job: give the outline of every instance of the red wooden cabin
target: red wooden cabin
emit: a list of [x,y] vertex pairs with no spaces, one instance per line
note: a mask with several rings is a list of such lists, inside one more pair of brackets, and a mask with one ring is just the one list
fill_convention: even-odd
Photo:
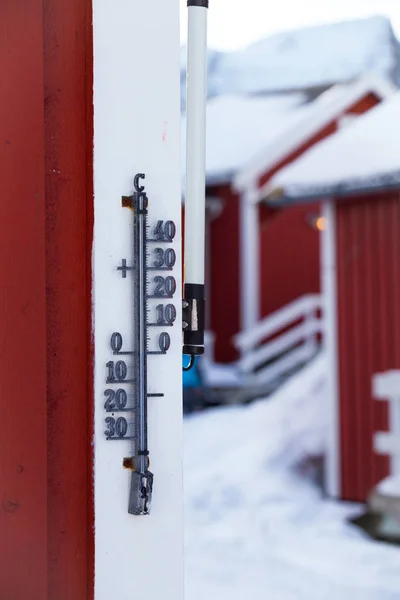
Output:
[[326,312],[326,344],[328,364],[330,427],[327,468],[327,489],[330,494],[349,500],[365,501],[372,488],[382,479],[390,474],[389,459],[373,446],[376,432],[388,430],[388,411],[386,402],[377,402],[372,393],[372,379],[375,374],[400,368],[400,143],[396,125],[400,119],[400,92],[345,129],[321,143],[275,177],[263,194],[268,201],[291,206],[324,200],[325,227],[322,237],[321,270]]
[[251,107],[252,117],[245,125],[246,137],[253,141],[239,159],[231,160],[231,146],[240,145],[245,133],[237,124],[244,119],[229,119],[229,130],[221,115],[208,125],[208,153],[222,157],[227,153],[227,158],[219,158],[217,166],[208,164],[208,197],[211,217],[209,221],[208,301],[211,308],[208,325],[215,335],[215,360],[223,362],[233,361],[237,355],[231,339],[237,332],[252,327],[263,317],[302,295],[319,291],[318,231],[315,226],[316,206],[291,207],[283,211],[270,210],[259,203],[258,189],[278,171],[297,158],[309,148],[334,132],[350,117],[362,114],[394,92],[393,85],[378,77],[368,76],[350,85],[336,86],[309,104],[302,104],[298,96],[283,100],[283,110],[267,109],[267,116],[263,119],[261,114]]

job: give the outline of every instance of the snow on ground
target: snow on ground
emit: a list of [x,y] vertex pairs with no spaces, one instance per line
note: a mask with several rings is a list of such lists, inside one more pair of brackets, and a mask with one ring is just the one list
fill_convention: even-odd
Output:
[[388,496],[392,496],[400,499],[400,475],[394,475],[389,477],[388,477],[381,482],[377,488],[378,492],[384,495]]
[[322,355],[301,373],[293,378],[268,399],[245,406],[214,409],[186,419],[184,432],[185,440],[186,571],[187,600],[318,600],[395,600],[400,598],[400,549],[369,541],[357,528],[347,524],[345,519],[360,513],[360,507],[323,500],[310,475],[306,476],[298,467],[305,457],[318,455],[323,451],[327,428],[325,404],[325,361]]
[[224,364],[215,363],[203,358],[202,367],[203,380],[204,384],[207,388],[236,388],[240,386],[242,382],[242,376],[236,363]]

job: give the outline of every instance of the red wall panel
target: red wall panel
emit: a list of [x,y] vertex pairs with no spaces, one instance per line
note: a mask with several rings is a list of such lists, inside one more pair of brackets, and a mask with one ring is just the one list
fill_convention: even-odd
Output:
[[[290,207],[281,211],[274,211],[260,207],[260,237],[261,251],[260,264],[261,316],[266,316],[275,310],[305,293],[318,292],[320,287],[318,233],[305,221],[309,212],[314,212],[319,208],[315,206],[309,209]],[[215,360],[222,362],[227,362],[237,359],[237,353],[231,341],[232,337],[240,331],[240,256],[239,195],[232,190],[230,183],[212,188],[211,195],[221,198],[223,202],[223,212],[211,224],[210,238],[211,288],[210,300],[211,304],[211,327],[216,335],[215,346]],[[279,170],[297,158],[310,147],[336,130],[334,122],[319,132],[260,179],[259,186],[263,185]]]
[[91,454],[91,431],[89,431],[91,407],[88,385],[92,375],[87,336],[91,321],[88,311],[91,295],[91,279],[87,269],[91,248],[92,220],[90,216],[92,205],[90,201],[92,173],[92,145],[90,105],[92,101],[91,83],[92,63],[90,40],[86,30],[91,21],[91,4],[80,0],[69,0],[68,6],[61,0],[43,0],[44,52],[45,132],[46,205],[46,280],[47,328],[48,535],[48,597],[60,600],[83,600],[87,598],[87,586],[92,577],[88,547],[88,530],[91,518],[88,493],[91,488],[91,467],[87,464]]
[[93,547],[91,481],[91,418],[92,406],[90,348],[90,257],[92,222],[92,174],[91,7],[89,2],[53,0],[6,0],[0,6],[0,56],[2,91],[0,102],[1,131],[0,148],[0,257],[0,310],[2,321],[0,329],[0,406],[5,419],[1,435],[0,470],[0,596],[2,600],[89,600],[92,596],[93,572],[92,563]]
[[320,293],[319,231],[310,222],[310,216],[318,214],[319,204],[289,207],[277,213],[265,222],[261,231],[261,253],[260,270],[261,292],[261,315],[266,316],[305,294]]
[[215,359],[219,362],[228,362],[237,359],[237,352],[232,343],[232,338],[240,329],[240,272],[239,227],[239,196],[233,192],[229,185],[212,188],[212,195],[221,198],[223,202],[223,211],[217,218],[210,223],[210,253],[209,262],[211,270],[211,287],[210,294],[207,298],[211,305],[210,318],[211,329],[216,334],[215,347]]
[[[260,262],[261,292],[261,313],[262,318],[307,293],[320,293],[319,233],[310,223],[309,217],[319,212],[320,206],[316,203],[308,205],[298,206],[290,206],[280,211],[271,212],[261,208],[260,217],[262,223],[261,230],[261,258]],[[263,185],[280,170],[298,158],[313,146],[334,133],[337,128],[335,122],[331,122],[284,159],[260,179],[260,185]]]
[[372,376],[376,373],[395,368],[400,368],[400,205],[398,192],[392,192],[368,197],[347,200],[337,204],[338,333],[340,414],[341,430],[341,455],[342,497],[349,500],[364,501],[372,487],[389,473],[388,457],[375,454],[373,448],[373,432],[388,429],[387,403],[373,399],[371,391]]
[[[261,316],[264,317],[306,293],[318,293],[320,289],[319,234],[307,221],[309,214],[318,212],[319,206],[315,203],[309,206],[297,207],[289,207],[282,210],[275,210],[260,205],[261,258],[260,262]],[[210,236],[211,289],[207,301],[210,306],[211,320],[211,327],[216,335],[215,350],[216,361],[227,362],[237,359],[237,353],[231,341],[232,337],[240,330],[240,255],[239,198],[229,184],[212,187],[209,192],[223,201],[223,212],[211,223]],[[336,121],[332,121],[312,136],[260,178],[259,185],[263,185],[280,170],[295,160],[313,146],[337,131]],[[379,99],[373,94],[368,94],[345,112],[361,114],[379,103]]]
[[5,0],[0,6],[0,57],[1,73],[0,118],[0,199],[1,207],[0,230],[0,403],[2,410],[0,465],[0,596],[6,600],[43,600],[47,595],[47,493],[46,354],[45,217],[44,131],[43,104],[42,0]]

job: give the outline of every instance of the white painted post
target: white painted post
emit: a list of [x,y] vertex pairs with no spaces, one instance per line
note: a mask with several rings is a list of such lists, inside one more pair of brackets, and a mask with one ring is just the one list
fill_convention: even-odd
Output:
[[400,475],[400,371],[388,371],[388,372],[377,374],[373,377],[373,396],[378,400],[383,400],[389,402],[389,432],[376,432],[374,436],[374,448],[377,453],[382,454],[386,454],[390,456],[390,475]]
[[339,378],[338,361],[337,324],[337,277],[336,254],[336,208],[333,201],[328,200],[323,203],[323,216],[326,221],[326,227],[321,233],[321,275],[323,300],[324,348],[327,355],[328,379],[327,409],[329,416],[329,428],[327,444],[325,479],[325,491],[331,497],[336,498],[340,496],[340,410],[338,382]]
[[245,190],[241,192],[240,201],[240,238],[239,242],[240,248],[241,316],[241,327],[242,331],[247,331],[255,327],[259,321],[260,317],[260,234],[257,199],[257,189],[256,182],[252,182]]
[[[314,356],[318,350],[318,344],[317,335],[319,334],[315,333],[308,333],[304,341],[304,344],[310,356]],[[305,326],[309,326],[311,328],[317,326],[318,322],[315,308],[311,308],[305,315],[304,318],[304,322]]]
[[214,363],[214,359],[215,337],[215,333],[210,330],[209,330],[205,332],[205,352],[203,356],[203,359],[210,363]]
[[[95,372],[94,490],[95,494],[95,600],[183,600],[182,474],[182,381],[181,260],[180,119],[180,75],[179,0],[147,0],[140,2],[129,0],[93,0],[94,51],[94,178],[95,212],[93,255],[94,276],[93,289]],[[176,259],[173,275],[176,280],[176,292],[172,301],[176,308],[177,319],[169,331],[171,346],[166,356],[149,356],[148,371],[149,393],[164,392],[163,398],[149,398],[148,419],[150,459],[154,482],[151,515],[135,516],[127,514],[131,473],[122,467],[122,461],[130,452],[130,441],[105,441],[105,411],[106,363],[114,359],[110,349],[110,337],[113,332],[122,332],[126,349],[133,344],[132,310],[134,297],[131,272],[123,280],[116,270],[122,258],[132,261],[132,211],[121,207],[121,197],[132,194],[134,174],[146,173],[145,185],[148,198],[149,224],[154,226],[155,220],[173,220],[176,225],[176,236],[173,243]]]

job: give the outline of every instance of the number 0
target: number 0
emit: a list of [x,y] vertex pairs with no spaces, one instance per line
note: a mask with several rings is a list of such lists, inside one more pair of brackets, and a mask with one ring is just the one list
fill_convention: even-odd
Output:
[[169,334],[165,332],[160,333],[159,342],[159,347],[161,351],[161,352],[165,353],[169,350],[171,342]]

